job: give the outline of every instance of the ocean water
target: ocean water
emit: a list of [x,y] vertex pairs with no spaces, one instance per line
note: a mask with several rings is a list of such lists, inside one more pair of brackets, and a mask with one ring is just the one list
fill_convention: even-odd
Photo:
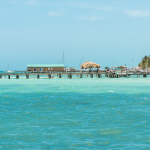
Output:
[[43,78],[39,79],[33,78],[27,79],[23,78],[18,79],[12,78],[9,81],[7,78],[0,79],[0,149],[12,149],[16,150],[21,149],[35,150],[42,149],[70,150],[119,149],[150,149],[150,78],[120,78],[116,79],[108,78],[101,78],[99,79],[95,78],[69,79],[65,78],[57,79],[58,78],[51,79]]

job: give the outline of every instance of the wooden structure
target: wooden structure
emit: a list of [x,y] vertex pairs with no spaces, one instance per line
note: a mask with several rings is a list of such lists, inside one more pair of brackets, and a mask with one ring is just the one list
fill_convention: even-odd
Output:
[[93,62],[88,61],[84,63],[79,67],[83,69],[83,68],[87,69],[88,68],[92,69],[90,68],[100,68],[101,66],[100,65]]
[[119,66],[115,69],[123,71],[121,70],[127,70],[127,67],[125,66]]
[[139,79],[140,76],[143,76],[144,78],[148,76],[149,74],[150,76],[150,72],[137,72],[129,71],[122,73],[116,73],[106,72],[105,70],[93,71],[79,71],[81,70],[77,71],[78,70],[74,71],[54,71],[40,72],[24,71],[18,71],[6,72],[8,71],[4,72],[0,72],[0,78],[1,80],[3,76],[5,79],[7,75],[8,79],[11,79],[11,76],[16,76],[16,79],[19,79],[20,76],[26,76],[27,79],[31,77],[32,76],[37,76],[37,79],[41,78],[39,77],[45,75],[48,77],[46,78],[52,78],[53,76],[57,76],[57,78],[61,78],[65,76],[66,77],[68,76],[69,79],[74,78],[75,75],[78,78],[83,78],[83,76],[89,78],[101,78],[103,74],[104,75],[106,76],[104,77],[113,78],[117,78],[124,77],[128,78],[132,76],[132,75],[136,75]]
[[64,71],[64,64],[28,64],[27,67],[27,71],[35,72],[39,72],[52,71]]

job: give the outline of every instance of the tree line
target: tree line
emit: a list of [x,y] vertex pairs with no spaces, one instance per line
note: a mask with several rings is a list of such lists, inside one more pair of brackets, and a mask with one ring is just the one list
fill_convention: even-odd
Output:
[[148,57],[147,55],[144,57],[142,57],[142,61],[140,62],[138,66],[142,68],[142,69],[146,69],[146,67],[150,67],[150,54]]

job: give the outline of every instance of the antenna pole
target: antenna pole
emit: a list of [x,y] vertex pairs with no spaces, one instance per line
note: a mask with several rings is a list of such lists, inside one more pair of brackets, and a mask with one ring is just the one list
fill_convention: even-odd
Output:
[[64,50],[63,52],[63,65],[64,63]]
[[83,55],[80,63],[79,65],[79,69],[80,67],[83,59]]
[[9,63],[8,65],[7,72],[9,69]]

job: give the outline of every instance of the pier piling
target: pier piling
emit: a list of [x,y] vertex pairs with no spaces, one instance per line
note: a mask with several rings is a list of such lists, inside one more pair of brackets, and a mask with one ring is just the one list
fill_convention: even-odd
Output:
[[40,75],[37,75],[37,79],[41,78],[40,77]]
[[58,78],[61,78],[61,74],[57,75],[60,77]]
[[93,74],[89,75],[92,77],[90,78],[93,78]]
[[109,78],[112,78],[112,74],[109,74]]
[[29,75],[26,75],[27,80],[29,77]]
[[16,79],[19,79],[19,75],[16,75]]
[[8,75],[8,79],[10,79],[10,75]]
[[102,77],[101,76],[101,74],[98,74],[98,78]]
[[68,78],[71,79],[72,79],[72,74],[68,74]]
[[2,75],[0,75],[0,79],[2,79]]
[[72,78],[72,74],[70,74],[70,78]]
[[51,74],[48,74],[48,78],[51,78]]
[[80,78],[82,78],[82,74],[80,74]]

